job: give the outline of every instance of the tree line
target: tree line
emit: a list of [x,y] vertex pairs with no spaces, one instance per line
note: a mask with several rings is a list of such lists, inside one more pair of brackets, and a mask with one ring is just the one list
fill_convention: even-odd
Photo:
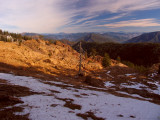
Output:
[[[160,44],[158,43],[129,43],[125,44],[113,43],[103,43],[103,44],[92,42],[82,42],[82,48],[86,51],[88,56],[95,55],[101,55],[103,58],[107,52],[108,53],[110,57],[110,58],[115,59],[120,59],[126,63],[131,65],[132,64],[141,66],[142,65],[146,67],[152,66],[153,64],[158,63],[160,62]],[[72,47],[75,48],[76,48],[76,45]]]
[[11,37],[13,40],[14,41],[29,40],[33,39],[32,38],[28,36],[24,36],[18,33],[11,33],[7,31],[2,31],[0,28],[0,41],[11,42],[11,39],[8,39],[7,36],[11,36]]

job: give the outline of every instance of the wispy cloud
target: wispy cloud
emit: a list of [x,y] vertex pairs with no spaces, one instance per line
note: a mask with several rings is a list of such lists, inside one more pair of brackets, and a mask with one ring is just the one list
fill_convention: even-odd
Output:
[[109,18],[103,19],[106,21],[118,19],[123,17],[127,15],[127,13],[123,13]]
[[160,1],[158,0],[90,0],[91,2],[92,7],[87,10],[92,13],[92,12],[96,12],[107,11],[115,13],[117,12],[124,11],[129,11],[144,10],[155,9],[160,8]]
[[160,26],[160,22],[159,24],[155,19],[141,19],[139,20],[133,20],[123,21],[107,24],[102,25],[98,25],[96,26],[103,27],[113,28],[126,27],[147,27]]
[[[11,28],[13,29],[17,32],[26,32],[24,31],[31,32],[59,32],[64,31],[62,32],[78,31],[78,29],[83,30],[83,28],[86,29],[90,29],[101,23],[102,25],[100,26],[108,25],[108,27],[114,27],[113,23],[108,23],[108,21],[112,22],[113,21],[124,17],[135,11],[145,10],[160,9],[160,0],[84,0],[47,0],[6,0],[4,1],[0,0],[1,1],[0,6],[0,28],[2,28],[7,29],[3,26],[5,25],[9,27],[10,26],[16,26]],[[147,24],[150,23],[150,25],[159,25],[155,20],[147,19],[143,19],[141,20],[132,20],[129,22],[136,22],[133,26],[139,25],[141,27],[146,26],[143,24]],[[123,24],[124,27],[125,25],[122,20],[121,22],[116,22],[117,25]],[[59,31],[60,29],[58,28],[64,28]],[[129,25],[131,23],[127,23],[126,25],[128,24]]]
[[16,31],[21,32],[21,31],[38,32],[55,32],[57,28],[62,26],[70,22],[70,18],[74,15],[70,12],[66,11],[62,11],[61,8],[63,5],[59,4],[63,1],[61,0],[46,0],[48,1],[40,0],[34,0],[36,1],[30,0],[17,0],[9,1],[11,0],[6,0],[0,4],[0,13],[7,13],[2,17],[0,17],[0,23],[3,24],[14,26],[16,26],[21,29],[16,29]]

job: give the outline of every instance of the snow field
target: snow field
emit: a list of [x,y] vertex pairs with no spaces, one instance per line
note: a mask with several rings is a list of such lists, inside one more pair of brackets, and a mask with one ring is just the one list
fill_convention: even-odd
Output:
[[[19,98],[25,103],[14,105],[16,106],[20,106],[24,108],[24,111],[19,113],[15,113],[15,114],[22,115],[30,113],[29,114],[29,119],[34,120],[79,120],[83,119],[75,114],[80,113],[85,113],[89,111],[93,112],[97,117],[101,117],[108,120],[134,120],[132,119],[139,120],[159,120],[160,114],[160,105],[154,104],[147,101],[142,101],[134,99],[114,96],[114,95],[104,92],[82,89],[73,88],[69,89],[65,89],[52,84],[51,85],[46,82],[46,83],[41,80],[30,77],[20,76],[15,76],[11,74],[1,73],[0,74],[0,79],[7,80],[9,84],[22,86],[30,88],[30,90],[39,93],[37,94]],[[82,106],[82,108],[80,109],[72,109],[65,107],[64,108],[65,101],[59,99],[57,98],[72,99],[73,103]],[[61,82],[57,82],[51,81],[51,83],[58,84],[64,84]],[[52,90],[54,91],[58,91],[57,93],[53,93]],[[72,88],[72,85],[68,86]],[[79,94],[79,97],[75,96]],[[123,115],[120,118],[119,115]],[[135,118],[132,117],[134,116]]]

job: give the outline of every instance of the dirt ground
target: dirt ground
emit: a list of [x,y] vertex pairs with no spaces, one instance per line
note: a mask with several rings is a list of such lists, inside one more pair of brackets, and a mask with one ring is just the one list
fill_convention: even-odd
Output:
[[[40,79],[47,84],[51,85],[54,83],[50,83],[50,81],[60,81],[67,84],[54,84],[55,87],[56,86],[63,88],[68,89],[68,84],[72,84],[74,88],[86,88],[92,90],[107,92],[117,96],[142,100],[146,100],[156,104],[160,104],[160,95],[152,93],[149,92],[145,90],[141,90],[133,88],[123,88],[119,85],[124,84],[131,85],[135,82],[136,84],[137,82],[147,86],[152,89],[154,90],[155,88],[154,84],[149,83],[144,80],[145,79],[150,82],[154,81],[147,78],[148,76],[144,73],[138,73],[134,70],[130,68],[126,67],[113,66],[108,68],[96,71],[92,71],[86,76],[78,76],[77,74],[78,72],[74,70],[64,69],[63,70],[68,73],[67,75],[64,73],[53,75],[47,74],[37,70],[36,68],[32,68],[18,67],[2,63],[0,63],[0,72],[3,73],[9,73],[14,74],[20,76],[29,76],[34,77]],[[28,116],[26,115],[17,115],[14,113],[23,111],[23,108],[19,107],[14,107],[10,108],[9,106],[12,106],[19,103],[23,102],[16,97],[19,97],[28,96],[36,93],[31,92],[28,88],[24,87],[7,84],[8,83],[4,80],[0,80],[0,117],[4,119],[1,120],[6,120],[10,119],[15,120],[28,120]],[[85,113],[80,113],[76,115],[80,117],[87,120],[88,118],[89,117],[95,120],[103,120],[103,118],[96,117],[91,111],[89,111]],[[65,102],[64,107],[68,107],[70,109],[81,109],[81,106],[78,105],[73,103],[71,99],[60,99]],[[114,85],[105,89],[105,82],[110,82]],[[160,82],[159,76],[157,75],[155,76],[154,77],[155,81]],[[141,96],[142,98],[131,96],[134,94]],[[124,74],[131,74],[133,73],[137,73],[134,75],[127,76]],[[58,93],[58,91],[51,91],[54,93]],[[121,92],[129,93],[127,94],[119,93]],[[137,78],[135,79],[131,79],[135,77]],[[75,97],[79,97],[81,96],[77,96]],[[53,107],[55,106],[53,103]],[[73,74],[68,74],[71,73]]]
[[1,80],[0,78],[0,116],[1,120],[28,120],[28,116],[26,114],[25,116],[21,115],[16,115],[13,113],[18,112],[24,111],[23,110],[23,108],[19,107],[11,107],[11,108],[9,107],[19,103],[23,103],[24,102],[20,100],[16,97],[20,97],[27,96],[33,94],[33,92],[31,92],[28,88],[14,85],[8,85],[5,80]]
[[[100,88],[104,88],[105,86],[104,82],[108,81],[115,85],[113,86],[108,88],[106,91],[116,95],[123,96],[122,94],[115,92],[118,91],[125,92],[131,94],[135,94],[148,98],[152,98],[151,102],[153,102],[159,104],[160,104],[160,95],[157,95],[153,93],[149,93],[148,91],[144,90],[140,90],[133,88],[121,88],[120,85],[123,84],[131,85],[134,83],[140,83],[145,85],[154,90],[157,87],[153,84],[147,82],[153,82],[153,80],[148,79],[146,73],[139,73],[135,70],[131,68],[126,67],[112,66],[105,69],[95,71],[91,71],[87,76],[79,76],[77,75],[78,71],[75,70],[63,69],[60,70],[65,71],[59,74],[55,73],[57,75],[52,75],[44,73],[41,71],[37,71],[37,69],[35,68],[16,67],[14,66],[2,63],[0,63],[1,67],[0,68],[0,72],[9,73],[22,76],[29,76],[41,79],[47,81],[61,81],[65,83],[73,84],[75,88],[76,87],[79,88],[84,87],[88,87],[90,86]],[[154,77],[154,80],[160,82],[159,76],[158,75]],[[136,75],[134,76],[127,76],[124,74],[130,74],[132,73],[136,73]],[[108,70],[109,72],[110,70],[110,74],[106,74]],[[60,86],[63,87],[67,87],[64,85]],[[131,79],[135,77],[137,78],[135,79]],[[125,95],[124,95],[125,97],[127,96]],[[148,80],[143,80],[146,79]]]

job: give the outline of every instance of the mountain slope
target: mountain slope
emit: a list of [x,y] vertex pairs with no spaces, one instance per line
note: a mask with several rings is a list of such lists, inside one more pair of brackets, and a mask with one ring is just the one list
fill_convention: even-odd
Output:
[[137,37],[135,37],[125,42],[126,43],[147,43],[145,42],[152,43],[160,43],[160,31],[156,32],[147,33],[143,34]]
[[[29,33],[22,33],[22,35],[25,35],[35,37],[33,36],[38,36],[42,35],[45,40],[59,40],[66,39],[70,41],[78,41],[78,40],[86,38],[91,35],[96,36],[101,36],[101,39],[111,39],[117,42],[121,43],[130,39],[137,36],[141,35],[143,33],[132,33],[116,32],[112,32],[96,33],[90,32],[88,33],[64,33],[46,34],[48,33],[43,34]],[[102,38],[103,37],[105,38]]]
[[75,41],[81,38],[82,37],[86,36],[88,33],[59,33],[57,34],[42,34],[44,37],[44,39],[50,40],[54,39],[59,40],[64,39],[68,39],[70,41]]
[[142,34],[140,33],[131,33],[117,32],[107,32],[100,35],[103,35],[104,37],[108,36],[107,37],[109,36],[110,38],[115,39],[115,41],[119,42],[120,43],[121,43],[130,39],[134,37],[136,37]]
[[88,42],[94,42],[101,43],[110,42],[114,42],[116,41],[112,38],[108,36],[105,36],[105,37],[99,34],[92,33],[87,35],[86,36],[81,38],[80,40],[82,40]]
[[[46,73],[54,73],[58,71],[61,71],[61,73],[63,69],[61,68],[68,69],[76,70],[78,69],[79,59],[79,54],[68,45],[62,43],[58,41],[53,44],[49,43],[51,42],[40,40],[27,40],[29,41],[25,41],[20,45],[19,45],[15,42],[4,42],[0,41],[0,54],[1,52],[0,59],[0,63],[3,63],[15,66],[20,66],[27,69],[31,67],[36,69],[38,71],[42,71]],[[83,64],[85,65],[85,69],[100,69],[102,68],[100,63],[88,63],[88,61],[84,59]]]

